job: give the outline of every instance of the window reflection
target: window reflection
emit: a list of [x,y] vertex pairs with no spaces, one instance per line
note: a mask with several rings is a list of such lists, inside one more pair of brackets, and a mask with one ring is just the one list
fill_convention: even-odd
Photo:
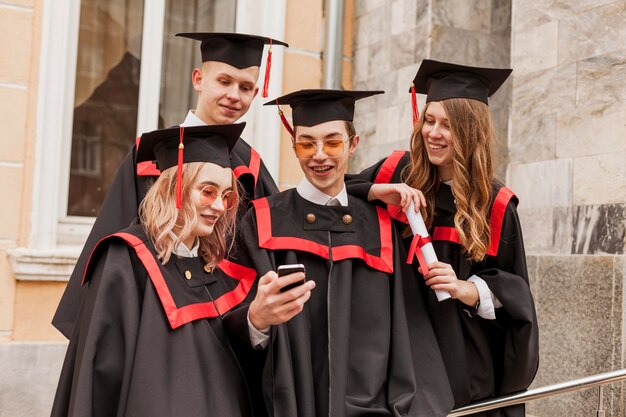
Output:
[[140,55],[143,0],[82,0],[81,7],[79,42],[76,77],[75,100],[68,207],[68,215],[85,216],[96,216],[119,165],[133,144],[136,128],[139,85]]
[[[67,215],[72,216],[96,216],[120,164],[134,143],[137,126],[143,9],[144,0],[82,0],[81,7],[72,143],[70,178]],[[234,32],[236,5],[235,0],[190,0],[180,1],[168,0],[166,4],[164,29],[159,127],[168,127],[182,122],[188,110],[195,106],[196,94],[191,83],[191,71],[201,64],[199,43],[173,37],[177,32],[206,31]]]
[[179,1],[171,0],[166,2],[166,20],[164,29],[160,113],[159,128],[168,127],[179,124],[184,120],[186,113],[196,105],[197,95],[191,83],[191,74],[193,69],[201,65],[199,42],[173,36],[181,32],[233,32],[235,27],[236,1],[228,0],[212,0]]

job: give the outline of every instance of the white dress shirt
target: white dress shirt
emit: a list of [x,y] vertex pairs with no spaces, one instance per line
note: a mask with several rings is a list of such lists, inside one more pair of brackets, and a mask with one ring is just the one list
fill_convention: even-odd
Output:
[[[172,253],[179,257],[183,257],[187,258],[198,257],[199,239],[196,238],[194,241],[193,247],[190,249],[181,241],[176,245],[172,251]],[[177,235],[171,231],[169,231],[168,234],[171,237],[176,240],[179,239]]]
[[207,125],[207,124],[194,114],[193,110],[189,110],[187,115],[181,126],[186,127],[203,126]]
[[345,183],[342,189],[337,195],[333,196],[328,195],[322,192],[309,182],[306,177],[303,177],[296,190],[299,195],[306,200],[319,205],[326,205],[330,200],[334,198],[338,200],[342,206],[348,206],[348,197]]

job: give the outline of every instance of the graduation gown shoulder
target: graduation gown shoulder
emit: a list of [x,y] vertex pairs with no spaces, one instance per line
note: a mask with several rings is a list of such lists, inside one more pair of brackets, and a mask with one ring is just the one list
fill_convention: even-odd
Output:
[[[184,320],[175,326],[167,313],[166,305],[144,263],[138,257],[137,245],[131,245],[119,238],[109,238],[99,244],[88,266],[87,278],[90,282],[65,359],[52,410],[52,416],[170,416],[175,415],[198,416],[251,416],[251,410],[243,374],[226,340],[219,317],[212,317],[208,309],[204,309],[205,314],[192,317],[183,315]],[[209,277],[202,273],[201,263],[198,258],[180,258],[159,267],[167,291],[178,308],[208,305],[212,300],[232,292],[226,276]],[[124,231],[143,241],[149,256],[155,255],[142,232],[135,227]],[[212,297],[204,290],[205,286],[211,287]],[[181,271],[191,271],[189,280]]]
[[[81,285],[89,256],[98,242],[104,237],[128,227],[137,217],[140,203],[159,172],[155,164],[150,162],[135,164],[136,146],[133,146],[123,161],[117,172],[89,235],[78,259],[52,321],[53,325],[69,339],[84,295],[86,287]],[[247,204],[250,199],[266,196],[278,192],[277,186],[256,151],[241,138],[237,142],[231,155],[233,171],[243,185],[242,204],[239,215],[240,218],[247,208]]]

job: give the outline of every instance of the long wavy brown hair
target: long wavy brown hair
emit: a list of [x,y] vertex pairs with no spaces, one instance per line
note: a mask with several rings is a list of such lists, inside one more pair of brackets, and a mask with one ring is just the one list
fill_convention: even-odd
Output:
[[[176,167],[172,167],[163,171],[147,193],[139,208],[139,218],[156,250],[159,257],[163,264],[167,263],[175,247],[182,241],[189,237],[198,220],[198,213],[191,199],[191,192],[198,173],[204,166],[204,162],[184,163],[182,188],[183,202],[181,209],[177,209],[175,193],[176,183]],[[215,225],[211,235],[199,237],[199,255],[204,261],[208,267],[213,268],[223,259],[231,248],[235,229],[237,209],[233,209],[225,212],[218,220]],[[233,192],[237,193],[237,202],[239,198],[236,176],[232,176]],[[168,232],[172,231],[177,228],[177,238],[173,238]]]
[[[494,131],[490,113],[487,105],[477,100],[457,98],[440,101],[449,120],[453,141],[453,177],[452,192],[455,199],[457,210],[454,218],[455,228],[459,236],[462,247],[470,260],[479,261],[484,258],[490,244],[490,230],[488,218],[492,193],[492,184],[494,179],[492,154]],[[436,165],[430,163],[421,132],[428,103],[411,138],[411,163],[403,173],[407,184],[422,191],[427,199],[427,207],[421,210],[428,228],[432,225],[435,213],[435,195],[441,183]]]

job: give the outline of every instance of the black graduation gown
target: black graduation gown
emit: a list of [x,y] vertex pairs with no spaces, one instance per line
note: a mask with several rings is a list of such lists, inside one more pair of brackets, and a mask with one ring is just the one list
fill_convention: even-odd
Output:
[[[128,227],[137,216],[138,207],[159,172],[155,164],[150,162],[135,164],[136,146],[134,146],[123,161],[104,200],[102,207],[76,264],[52,321],[53,325],[69,339],[84,295],[84,288],[81,284],[89,256],[96,244],[104,237]],[[242,139],[239,139],[233,149],[231,156],[233,171],[241,183],[245,193],[239,213],[241,217],[247,208],[247,203],[250,199],[266,196],[278,192],[277,186],[261,160],[259,154]]]
[[[349,207],[322,206],[306,201],[293,189],[271,197],[253,201],[253,208],[245,215],[242,227],[247,255],[260,276],[282,264],[301,263],[305,265],[307,279],[316,281],[316,287],[301,313],[282,325],[273,326],[264,376],[264,392],[270,415],[295,417],[334,416],[445,416],[452,406],[452,397],[439,350],[421,297],[420,288],[410,274],[397,272],[408,267],[402,260],[403,249],[384,209],[376,208],[358,199],[349,197]],[[242,343],[249,343],[246,318],[248,307],[241,307],[225,320],[227,329],[240,335]],[[314,214],[315,222],[306,222],[307,214]]]
[[[463,255],[454,226],[455,202],[450,186],[442,184],[436,195],[436,210],[433,225],[430,232],[433,245],[439,260],[452,266],[459,279],[466,279],[473,275],[481,277],[503,306],[496,310],[496,320],[486,320],[478,316],[472,318],[463,310],[467,307],[457,300],[438,302],[433,291],[426,292],[429,313],[442,353],[455,398],[455,408],[482,399],[525,390],[533,380],[538,366],[538,327],[534,303],[529,285],[521,228],[516,210],[517,200],[513,193],[501,184],[495,182],[490,220],[492,242],[486,257],[482,262],[470,262]],[[352,184],[362,188],[361,196],[366,196],[364,182],[400,182],[403,168],[410,163],[408,151],[396,151],[387,158],[350,179]],[[524,416],[524,405],[474,415],[479,416]],[[406,219],[397,208],[389,207],[390,215],[401,221]],[[409,246],[412,239],[404,239],[405,247]],[[401,223],[401,229],[405,228],[407,224]],[[423,278],[415,271],[422,283]],[[413,265],[417,269],[417,259]]]
[[[220,316],[243,300],[248,294],[256,276],[253,270],[225,262],[211,274],[204,272],[200,258],[172,258],[165,266],[158,263],[153,249],[139,226],[134,226],[105,240],[98,245],[88,265],[87,278],[90,282],[67,352],[53,406],[51,416],[169,416],[219,416],[228,417],[252,415],[242,371],[227,341]],[[142,263],[141,257],[152,258],[151,264]]]

